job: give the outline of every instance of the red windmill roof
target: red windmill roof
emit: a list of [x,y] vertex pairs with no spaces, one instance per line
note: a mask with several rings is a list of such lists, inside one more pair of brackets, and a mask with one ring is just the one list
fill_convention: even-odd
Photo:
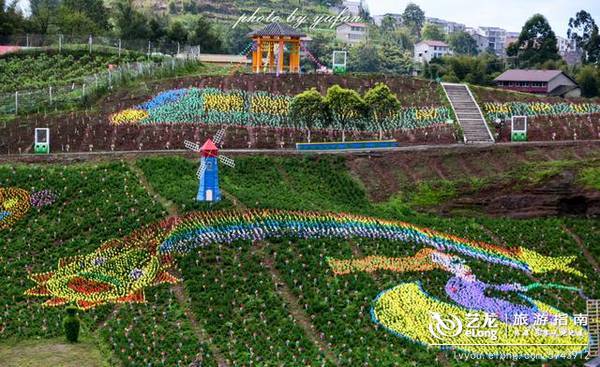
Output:
[[208,139],[200,149],[200,153],[201,152],[203,156],[217,156],[218,150],[217,146],[214,143],[211,139]]
[[201,148],[200,151],[209,151],[218,150],[217,146],[214,143],[211,139],[208,139]]

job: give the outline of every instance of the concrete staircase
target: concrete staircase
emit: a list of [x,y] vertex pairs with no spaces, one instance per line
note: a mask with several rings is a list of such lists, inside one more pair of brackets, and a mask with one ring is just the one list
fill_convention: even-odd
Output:
[[476,102],[471,92],[467,86],[463,84],[443,83],[441,83],[450,102],[463,131],[464,142],[467,144],[476,144],[495,143],[494,139],[486,123],[480,108]]

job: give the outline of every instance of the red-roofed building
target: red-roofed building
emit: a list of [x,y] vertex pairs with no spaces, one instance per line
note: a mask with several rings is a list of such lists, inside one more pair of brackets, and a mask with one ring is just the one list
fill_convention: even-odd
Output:
[[506,71],[495,79],[496,86],[500,88],[505,89],[522,92],[541,94],[565,97],[579,97],[581,94],[581,89],[573,79],[566,74],[559,70],[531,70],[513,69]]
[[432,59],[441,57],[445,55],[451,54],[449,47],[445,42],[434,40],[425,40],[418,43],[414,45],[414,58],[415,62],[422,63],[429,63]]

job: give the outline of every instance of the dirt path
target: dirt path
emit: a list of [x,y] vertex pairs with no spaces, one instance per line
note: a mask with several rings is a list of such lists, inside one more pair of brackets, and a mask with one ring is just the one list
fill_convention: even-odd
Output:
[[561,224],[561,229],[573,239],[581,249],[584,256],[590,265],[594,268],[596,272],[600,272],[600,267],[597,261],[589,251],[585,245],[584,241],[580,237],[564,224]]
[[144,189],[151,195],[153,199],[159,203],[169,214],[169,216],[178,216],[178,207],[171,201],[163,197],[157,192],[154,189],[145,176],[143,171],[137,166],[134,160],[126,160],[128,166],[133,173],[135,173]]
[[300,326],[307,338],[324,354],[328,361],[337,366],[342,365],[327,343],[319,335],[318,331],[304,310],[298,299],[283,279],[281,275],[274,265],[275,261],[272,257],[268,255],[263,251],[266,246],[270,246],[270,244],[265,242],[257,242],[252,250],[262,255],[262,260],[261,264],[268,270],[271,275],[272,281],[275,286],[277,293],[285,303],[287,310],[297,325]]
[[[219,367],[225,367],[229,365],[223,355],[213,343],[211,338],[201,325],[192,311],[188,302],[189,298],[185,289],[181,283],[170,286],[180,306],[183,310],[190,323],[195,334],[200,342],[208,346],[213,356]],[[171,201],[166,199],[157,192],[148,181],[143,172],[136,164],[134,160],[127,160],[128,167],[135,173],[144,189],[173,217],[179,215],[179,208]],[[202,362],[202,355],[199,354],[196,358],[195,362]]]
[[[274,265],[274,259],[263,250],[268,246],[272,245],[266,241],[256,241],[252,248],[252,252],[257,255],[262,259],[261,264],[268,270],[270,274],[277,293],[286,305],[288,311],[297,325],[300,326],[306,336],[325,356],[329,361],[337,366],[342,365],[325,341],[320,338],[316,328],[312,323],[302,308],[299,301],[285,282],[279,272]],[[242,210],[248,209],[245,204],[240,201],[230,193],[221,189],[221,194],[226,198],[232,202],[235,208]]]

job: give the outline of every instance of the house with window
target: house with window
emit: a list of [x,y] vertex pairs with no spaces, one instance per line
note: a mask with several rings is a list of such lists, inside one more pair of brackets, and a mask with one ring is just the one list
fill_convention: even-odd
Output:
[[527,70],[513,69],[506,71],[494,80],[497,87],[510,90],[515,91],[564,97],[581,97],[581,90],[577,83],[569,76],[560,70]]
[[414,61],[418,63],[428,63],[435,58],[439,58],[446,55],[451,54],[449,47],[449,45],[444,42],[435,40],[426,40],[415,44],[414,49]]
[[348,44],[357,44],[365,40],[367,36],[368,27],[366,23],[343,23],[336,28],[336,38],[341,41]]

